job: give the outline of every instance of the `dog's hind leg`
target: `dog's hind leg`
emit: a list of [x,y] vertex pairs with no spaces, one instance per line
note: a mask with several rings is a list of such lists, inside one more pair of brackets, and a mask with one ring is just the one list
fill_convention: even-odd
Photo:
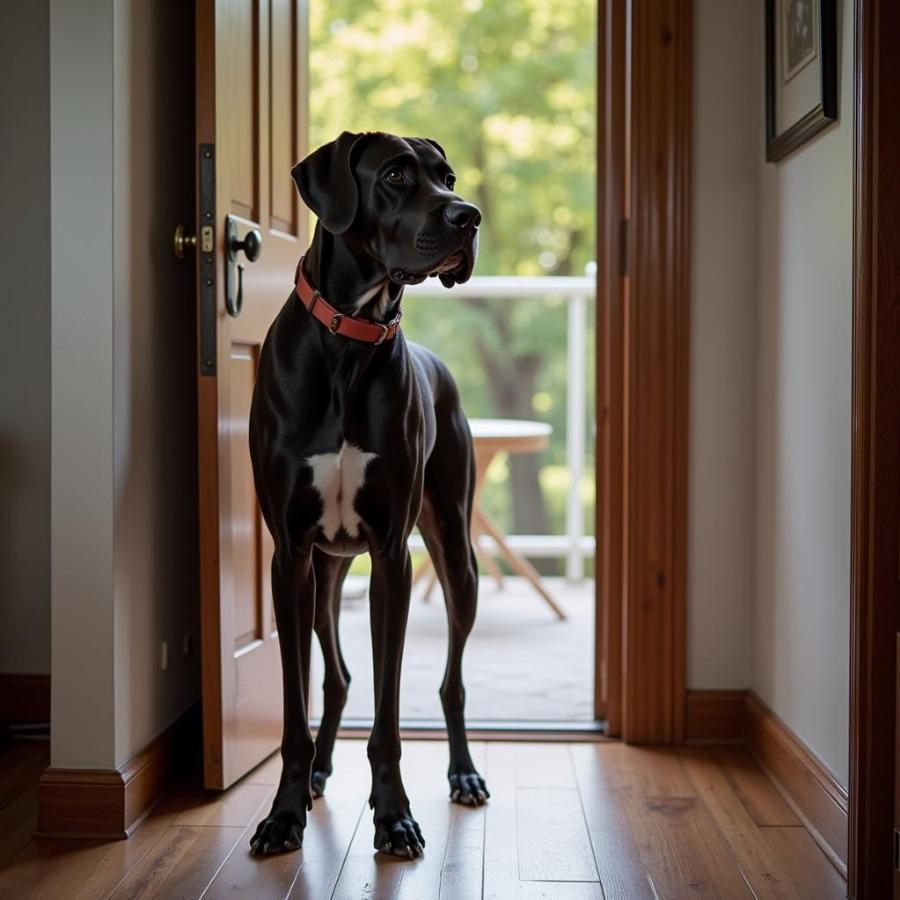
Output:
[[323,714],[315,742],[316,750],[311,781],[313,796],[317,798],[323,795],[326,781],[332,772],[332,755],[343,709],[346,702],[350,676],[340,649],[338,626],[341,592],[344,580],[352,562],[352,557],[333,557],[316,548],[313,556],[316,584],[316,602],[315,629],[322,651],[325,669],[323,686],[324,700]]
[[475,621],[478,582],[476,560],[471,540],[470,527],[474,485],[474,464],[468,426],[460,407],[455,406],[442,414],[438,409],[438,441],[426,468],[423,504],[418,523],[442,587],[447,608],[449,637],[447,662],[440,692],[447,727],[450,755],[448,775],[451,799],[462,804],[480,805],[490,796],[484,780],[476,770],[469,751],[464,718],[465,691],[462,676],[462,661],[465,645]]

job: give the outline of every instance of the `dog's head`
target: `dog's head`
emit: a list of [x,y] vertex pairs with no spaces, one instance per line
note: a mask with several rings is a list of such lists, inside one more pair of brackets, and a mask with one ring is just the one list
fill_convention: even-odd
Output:
[[344,132],[334,141],[321,147],[295,166],[291,173],[305,203],[313,210],[323,228],[369,253],[384,265],[387,277],[399,284],[419,283],[431,275],[438,275],[446,287],[469,280],[475,263],[480,210],[454,193],[455,176],[440,145],[430,139],[404,138],[380,132],[356,133]]

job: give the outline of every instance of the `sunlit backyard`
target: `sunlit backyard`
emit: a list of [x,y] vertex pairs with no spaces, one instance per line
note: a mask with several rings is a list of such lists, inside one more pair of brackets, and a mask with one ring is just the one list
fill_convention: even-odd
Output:
[[[568,618],[562,622],[488,537],[479,537],[482,605],[466,667],[469,678],[484,681],[469,701],[480,719],[590,719],[593,656],[594,436],[594,169],[595,7],[586,0],[472,0],[451,4],[429,0],[331,0],[311,4],[310,145],[319,146],[343,131],[379,130],[433,138],[442,145],[458,176],[456,191],[483,210],[478,264],[471,282],[448,292],[435,280],[406,293],[403,328],[407,338],[428,345],[447,362],[459,385],[467,415],[472,419],[525,420],[551,426],[545,447],[538,452],[495,453],[485,473],[479,506],[504,534],[514,552],[527,559]],[[404,718],[434,718],[439,712],[436,691],[443,654],[436,626],[442,603],[438,586],[429,605],[420,600],[425,584],[417,584],[404,665]],[[367,653],[365,580],[368,558],[354,562],[341,628],[347,657],[354,674],[371,667]],[[536,666],[559,672],[563,682],[571,675],[572,693],[553,683],[543,704],[519,677]],[[355,680],[347,715],[371,716],[369,682]],[[423,563],[422,542],[413,536],[414,565]],[[414,699],[420,680],[430,699]],[[508,575],[504,589],[498,590],[496,575]],[[398,59],[402,59],[404,79],[396,82]]]

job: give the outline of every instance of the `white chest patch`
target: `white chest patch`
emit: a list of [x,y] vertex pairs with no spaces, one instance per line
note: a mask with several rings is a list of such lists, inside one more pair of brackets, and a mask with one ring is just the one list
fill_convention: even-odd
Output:
[[365,480],[365,472],[369,463],[377,454],[366,452],[345,441],[336,453],[317,454],[306,459],[312,469],[314,486],[322,498],[323,508],[319,524],[326,538],[332,541],[342,526],[349,537],[357,537],[361,520],[354,506],[355,497]]

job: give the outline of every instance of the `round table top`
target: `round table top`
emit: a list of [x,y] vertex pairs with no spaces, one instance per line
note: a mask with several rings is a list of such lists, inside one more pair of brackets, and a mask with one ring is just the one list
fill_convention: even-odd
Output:
[[468,421],[476,449],[490,448],[499,451],[527,453],[543,449],[548,445],[549,436],[552,432],[552,426],[548,423],[529,420],[491,419],[481,419],[475,418]]

